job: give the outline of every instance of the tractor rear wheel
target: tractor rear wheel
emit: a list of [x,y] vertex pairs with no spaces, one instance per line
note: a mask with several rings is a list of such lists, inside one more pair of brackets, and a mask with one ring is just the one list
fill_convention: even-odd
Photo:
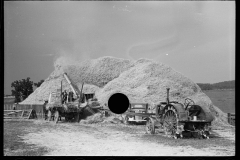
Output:
[[147,118],[146,127],[146,133],[149,134],[154,134],[155,132],[155,128],[153,120],[150,118],[148,120]]
[[51,121],[52,115],[51,111],[49,110],[48,109],[47,120],[47,121]]
[[177,115],[175,110],[167,110],[165,113],[163,123],[164,130],[166,135],[173,136],[175,139],[176,137],[176,135],[178,123]]
[[59,117],[59,111],[57,109],[54,114],[54,122],[57,123],[58,123]]

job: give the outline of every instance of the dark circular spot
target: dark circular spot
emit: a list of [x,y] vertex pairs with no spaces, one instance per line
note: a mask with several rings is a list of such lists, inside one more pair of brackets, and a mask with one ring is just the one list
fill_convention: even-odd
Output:
[[113,113],[118,114],[122,114],[127,111],[127,110],[129,106],[129,101],[128,97],[124,94],[120,93],[116,93],[112,95],[111,95],[108,101],[108,107]]

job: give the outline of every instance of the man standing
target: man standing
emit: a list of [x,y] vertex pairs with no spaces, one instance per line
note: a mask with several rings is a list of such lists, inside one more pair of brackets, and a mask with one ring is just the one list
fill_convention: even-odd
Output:
[[65,103],[67,100],[67,93],[65,89],[64,92],[62,94],[62,103]]
[[46,106],[48,102],[48,100],[45,100],[44,104],[43,105],[43,113],[45,121],[48,117],[47,118],[48,114],[47,116],[48,112],[48,109],[47,111]]
[[73,101],[73,92],[71,90],[69,93],[69,98],[68,96],[69,100],[68,98],[69,102],[71,102]]

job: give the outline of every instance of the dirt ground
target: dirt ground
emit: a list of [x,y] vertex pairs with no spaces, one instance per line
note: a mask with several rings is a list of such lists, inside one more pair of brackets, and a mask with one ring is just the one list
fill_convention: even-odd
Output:
[[[176,140],[168,138],[158,134],[154,135],[146,135],[145,132],[144,126],[135,125],[133,126],[127,126],[123,124],[92,124],[70,123],[62,122],[55,124],[52,122],[48,122],[41,120],[35,120],[34,124],[38,126],[43,126],[39,131],[31,132],[29,127],[29,133],[22,136],[23,141],[29,144],[33,144],[40,147],[46,147],[50,150],[45,156],[235,156],[235,129],[231,128],[219,128],[213,131],[213,137],[208,140],[189,139],[184,141],[183,139]],[[194,147],[190,144],[195,144],[200,143],[202,147]],[[217,145],[222,140],[223,143],[227,142],[227,144]],[[180,145],[174,145],[180,143]],[[189,142],[191,143],[184,143]]]

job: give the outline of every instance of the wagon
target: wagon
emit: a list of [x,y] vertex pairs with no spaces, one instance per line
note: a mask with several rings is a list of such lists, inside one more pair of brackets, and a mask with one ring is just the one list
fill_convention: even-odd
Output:
[[65,117],[65,120],[68,121],[72,121],[79,122],[80,118],[81,110],[82,112],[83,107],[78,107],[78,103],[74,102],[66,104],[55,103],[53,104],[49,104],[49,108],[47,114],[47,120],[49,121],[53,120],[56,124],[58,122],[61,117]]
[[[84,83],[82,83],[82,88],[80,92],[78,89],[78,88],[73,86],[73,84],[68,77],[66,73],[63,74],[69,84],[74,94],[77,97],[74,101],[73,97],[69,98],[69,97],[67,97],[67,101],[65,102],[62,101],[62,80],[61,83],[61,88],[56,90],[58,91],[50,93],[49,97],[48,104],[46,104],[47,116],[47,120],[49,121],[53,120],[56,124],[58,122],[61,117],[65,117],[65,120],[68,121],[72,121],[79,122],[80,120],[80,115],[85,107],[87,106],[87,103],[85,95],[82,92],[83,87]],[[71,100],[69,102],[68,98],[69,99]]]

